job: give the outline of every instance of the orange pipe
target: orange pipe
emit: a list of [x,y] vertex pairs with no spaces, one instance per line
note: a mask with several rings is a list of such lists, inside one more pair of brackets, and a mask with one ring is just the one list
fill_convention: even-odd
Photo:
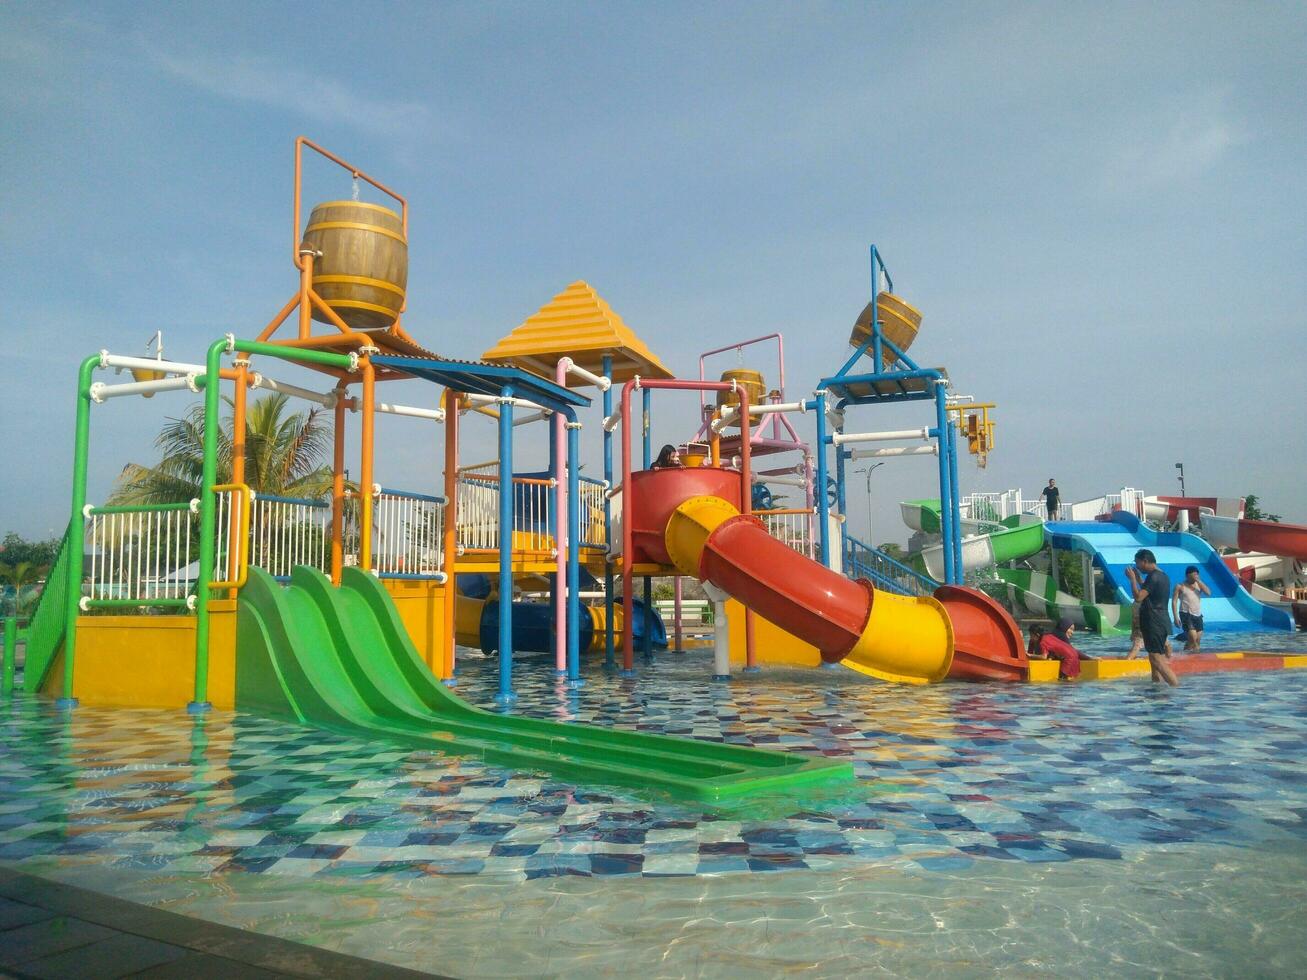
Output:
[[[294,348],[306,348],[313,349],[329,347],[368,346],[371,342],[366,336],[355,333],[348,334],[322,335],[315,336],[302,340],[298,338],[267,341],[276,345]],[[305,364],[309,368],[322,368],[317,365]]]
[[[744,515],[750,515],[752,511],[751,441],[748,391],[742,388],[738,391],[739,399],[741,437],[741,510]],[[752,605],[745,605],[746,670],[756,670],[755,617]]]
[[312,272],[314,261],[314,254],[301,254],[300,274],[299,311],[299,339],[303,340],[309,338],[312,332],[311,323],[312,308],[309,299],[311,291]]
[[344,551],[343,541],[345,486],[344,480],[345,452],[346,389],[342,386],[337,389],[337,398],[334,409],[333,454],[333,472],[330,569],[331,580],[334,585],[340,586]]
[[300,294],[297,292],[256,338],[257,341],[264,342],[270,338],[287,318],[300,302]]
[[359,492],[361,504],[360,509],[360,525],[359,566],[365,571],[371,571],[372,565],[373,473],[375,386],[375,372],[369,357],[365,355],[359,359],[362,373],[361,442],[361,459]]
[[307,293],[313,306],[325,315],[332,324],[338,328],[341,332],[351,336],[358,336],[320,296],[310,288]]
[[455,565],[457,557],[457,510],[459,417],[457,393],[450,393],[447,388],[445,402],[446,406],[444,464],[444,493],[446,501],[444,519],[444,570],[447,576],[443,595],[445,634],[442,678],[448,679],[453,677],[456,664],[456,643],[455,636],[456,602]]

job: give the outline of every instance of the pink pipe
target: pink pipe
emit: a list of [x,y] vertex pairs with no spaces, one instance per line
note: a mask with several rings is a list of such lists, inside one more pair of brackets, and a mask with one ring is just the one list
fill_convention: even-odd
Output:
[[[556,524],[555,546],[556,550],[556,580],[553,592],[554,596],[556,663],[557,672],[566,673],[567,634],[566,569],[567,542],[569,537],[566,470],[567,458],[565,422],[562,413],[555,411],[553,417],[553,432],[555,444],[555,465],[554,469]],[[570,358],[564,357],[559,360],[556,367],[556,383],[562,387],[567,387],[567,368]]]

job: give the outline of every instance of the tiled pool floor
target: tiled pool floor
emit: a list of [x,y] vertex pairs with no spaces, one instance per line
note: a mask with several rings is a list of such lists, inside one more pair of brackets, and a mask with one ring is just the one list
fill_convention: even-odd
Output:
[[[74,858],[122,870],[165,875],[255,874],[390,879],[470,875],[522,880],[559,876],[684,876],[851,869],[887,865],[947,873],[981,862],[1037,863],[1119,859],[1130,850],[1180,844],[1307,848],[1307,768],[1300,755],[1307,731],[1307,674],[1196,677],[1174,692],[1131,681],[1093,685],[888,687],[843,672],[769,671],[725,685],[708,685],[706,654],[667,658],[631,683],[592,669],[580,694],[565,691],[541,663],[518,665],[521,711],[548,717],[850,758],[861,784],[848,798],[798,808],[774,802],[759,817],[716,813],[375,743],[221,711],[197,720],[178,712],[80,709],[63,716],[47,702],[21,698],[0,707],[0,862]],[[487,662],[464,661],[459,691],[474,702],[489,703],[495,678]]]

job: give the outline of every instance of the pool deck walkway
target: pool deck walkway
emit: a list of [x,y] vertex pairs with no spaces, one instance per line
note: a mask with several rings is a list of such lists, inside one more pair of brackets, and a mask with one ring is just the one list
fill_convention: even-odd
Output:
[[175,977],[196,980],[203,978],[341,977],[360,978],[406,978],[430,975],[185,916],[0,867],[0,976],[59,978]]

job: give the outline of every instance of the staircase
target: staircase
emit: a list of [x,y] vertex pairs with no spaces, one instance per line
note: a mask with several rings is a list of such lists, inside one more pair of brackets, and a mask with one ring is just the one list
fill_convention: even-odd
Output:
[[844,572],[852,578],[868,578],[876,588],[902,595],[917,596],[931,596],[937,586],[935,582],[885,553],[852,537],[845,538]]

